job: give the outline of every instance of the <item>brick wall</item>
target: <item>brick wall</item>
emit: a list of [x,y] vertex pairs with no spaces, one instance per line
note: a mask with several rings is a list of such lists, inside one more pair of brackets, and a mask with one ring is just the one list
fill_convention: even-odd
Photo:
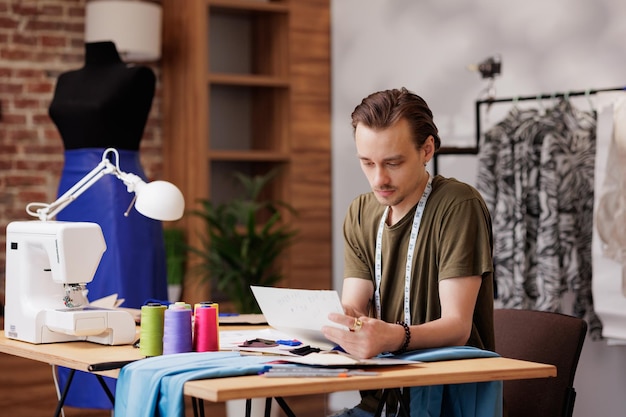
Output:
[[[48,108],[51,101],[57,77],[61,72],[82,67],[84,48],[84,14],[85,0],[0,0],[0,303],[4,305],[4,294],[6,227],[9,222],[16,220],[33,219],[25,213],[26,204],[33,201],[50,202],[54,200],[63,163],[63,144],[56,128],[48,116]],[[157,76],[157,91],[141,145],[141,161],[149,178],[158,178],[161,173],[161,153],[162,143],[160,123],[160,73],[158,65],[151,65]]]

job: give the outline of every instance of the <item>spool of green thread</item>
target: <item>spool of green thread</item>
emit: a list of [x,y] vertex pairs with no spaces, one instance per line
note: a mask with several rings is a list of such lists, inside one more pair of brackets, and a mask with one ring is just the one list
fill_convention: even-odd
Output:
[[145,357],[155,356],[163,355],[163,337],[164,313],[167,307],[159,304],[150,303],[141,307],[140,342],[140,351]]

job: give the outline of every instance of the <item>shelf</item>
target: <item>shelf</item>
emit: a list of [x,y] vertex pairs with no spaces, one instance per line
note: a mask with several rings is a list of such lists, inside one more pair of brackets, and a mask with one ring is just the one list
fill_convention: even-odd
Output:
[[289,116],[289,88],[269,88],[253,86],[231,85],[211,85],[209,89],[209,131],[208,148],[212,151],[239,151],[239,155],[245,155],[244,151],[280,154],[288,151],[289,145],[289,137],[287,125]]
[[[330,286],[331,266],[330,105],[330,2],[325,0],[163,0],[164,53],[162,60],[163,82],[163,99],[164,175],[180,187],[190,211],[204,198],[219,203],[237,197],[238,189],[232,174],[238,172],[252,176],[278,170],[276,179],[264,193],[268,198],[284,201],[299,211],[292,221],[300,236],[279,261],[285,275],[281,286],[308,288],[326,288]],[[184,282],[183,298],[192,304],[219,295],[214,288],[196,280],[193,273],[189,273]],[[194,216],[185,216],[176,225],[185,229],[189,245],[197,247],[204,237],[202,220]],[[197,259],[190,255],[188,261],[191,266]]]
[[285,175],[288,165],[286,161],[275,162],[275,160],[259,159],[225,159],[212,159],[209,164],[210,166],[210,178],[208,194],[213,201],[217,203],[222,203],[240,197],[242,192],[241,185],[235,178],[235,173],[240,173],[250,177],[261,175],[265,175],[271,171],[275,170],[279,171],[277,176],[267,190],[264,191],[269,198],[285,200],[284,195],[284,188],[288,179]]
[[227,0],[206,0],[210,8],[216,11],[227,12],[227,11],[234,12],[246,13],[246,14],[254,12],[275,13],[287,13],[289,10],[289,5],[283,2],[263,1]]
[[208,83],[215,85],[247,86],[254,87],[283,88],[288,88],[290,84],[289,79],[285,77],[269,76],[260,75],[238,74],[212,73],[208,75]]
[[[216,5],[211,2],[208,14],[208,35],[209,59],[208,66],[210,74],[233,74],[266,76],[258,78],[261,82],[271,80],[275,77],[285,77],[289,72],[288,66],[289,58],[288,54],[289,8],[283,4],[263,2],[221,2]],[[237,82],[238,78],[227,78],[226,82]],[[251,79],[244,78],[240,79],[247,84]]]
[[209,160],[218,161],[237,161],[260,162],[269,162],[284,163],[289,162],[290,158],[289,154],[280,152],[264,151],[216,151],[214,150],[209,152]]

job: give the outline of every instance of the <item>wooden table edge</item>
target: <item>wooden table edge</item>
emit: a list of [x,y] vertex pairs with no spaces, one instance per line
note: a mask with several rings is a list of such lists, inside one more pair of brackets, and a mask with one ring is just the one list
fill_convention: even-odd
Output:
[[556,366],[501,357],[456,360],[424,363],[410,365],[375,368],[381,373],[376,376],[353,376],[346,378],[327,378],[323,377],[303,378],[268,378],[257,375],[231,377],[189,381],[184,385],[184,394],[214,402],[251,398],[261,398],[279,396],[284,397],[302,395],[322,394],[341,391],[447,384],[556,377]]

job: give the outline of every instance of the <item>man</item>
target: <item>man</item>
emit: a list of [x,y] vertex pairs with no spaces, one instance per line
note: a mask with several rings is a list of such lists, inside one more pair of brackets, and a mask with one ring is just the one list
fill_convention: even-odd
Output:
[[[494,351],[493,312],[493,281],[491,222],[489,213],[479,193],[472,187],[453,179],[430,176],[425,168],[441,144],[431,111],[422,98],[403,88],[374,93],[364,99],[354,110],[352,117],[357,154],[372,191],[356,198],[350,206],[344,222],[345,264],[342,298],[345,314],[330,314],[329,319],[351,330],[324,327],[325,336],[353,355],[366,359],[384,352],[399,352],[427,348],[467,345]],[[351,416],[371,415],[377,402],[365,394],[359,407],[345,413]]]

